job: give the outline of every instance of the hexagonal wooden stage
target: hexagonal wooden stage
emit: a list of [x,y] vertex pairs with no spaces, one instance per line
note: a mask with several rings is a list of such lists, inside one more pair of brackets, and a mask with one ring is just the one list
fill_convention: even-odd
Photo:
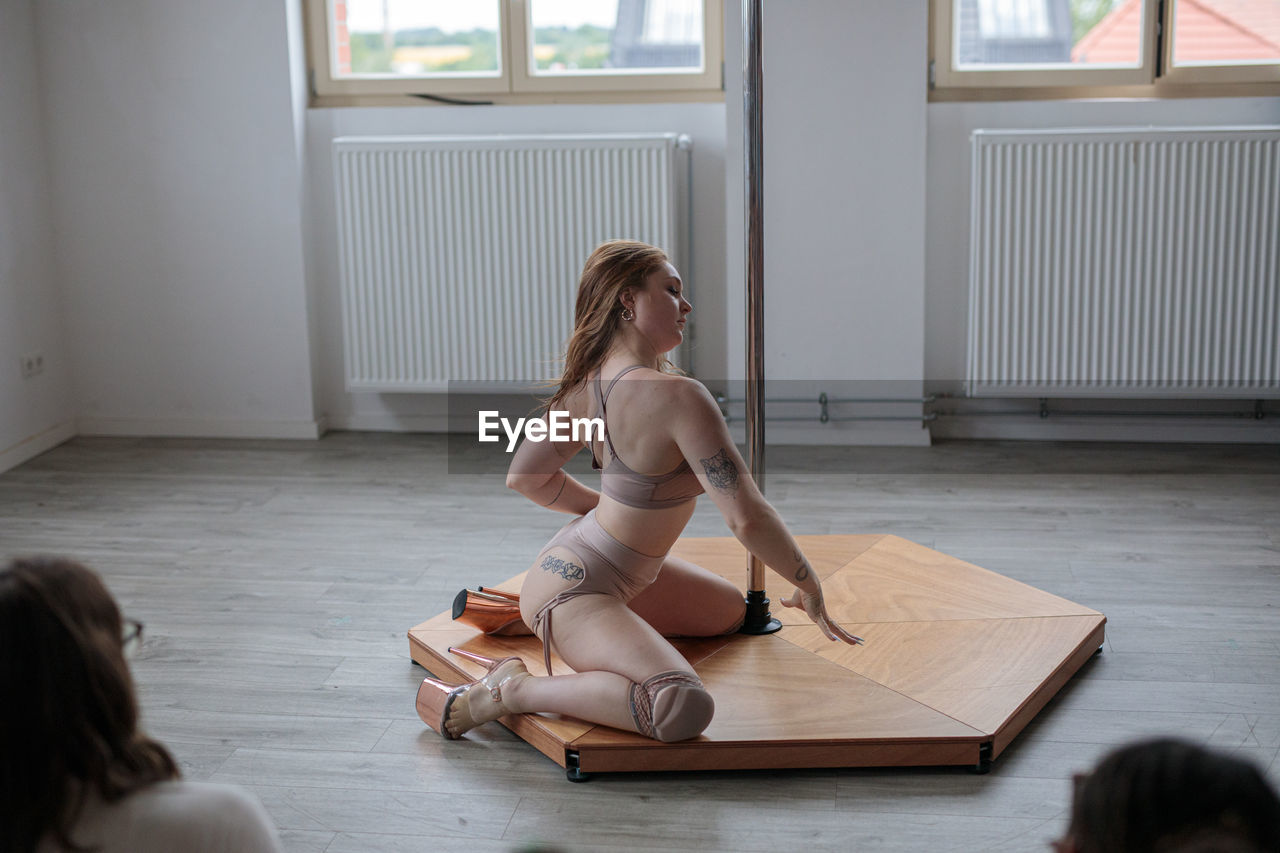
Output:
[[[987,767],[1103,643],[1105,618],[1101,613],[901,538],[885,535],[797,536],[797,540],[822,580],[830,614],[867,644],[855,647],[830,642],[799,611],[774,607],[784,627],[773,635],[673,640],[715,697],[717,709],[712,725],[698,739],[670,744],[569,718],[528,714],[503,718],[503,724],[577,778],[586,772],[947,765]],[[409,630],[411,657],[446,682],[479,677],[484,668],[447,653],[456,644],[490,656],[520,654],[534,674],[543,672],[541,643],[534,637],[489,637],[452,621],[448,611]],[[672,551],[740,584],[745,576],[746,552],[733,538],[681,539]],[[768,595],[774,601],[791,590],[770,572]],[[497,587],[517,592],[523,576],[516,576]],[[553,655],[553,672],[572,671]]]

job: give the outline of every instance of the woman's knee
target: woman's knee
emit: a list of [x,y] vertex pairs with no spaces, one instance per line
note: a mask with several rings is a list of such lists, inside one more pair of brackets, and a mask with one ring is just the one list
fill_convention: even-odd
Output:
[[705,628],[700,634],[704,636],[715,636],[734,633],[744,624],[746,612],[746,603],[742,592],[734,585],[726,581],[713,587],[702,603],[702,617]]
[[724,578],[715,577],[698,589],[698,618],[701,624],[701,630],[696,633],[701,636],[713,636],[734,633],[741,627],[745,619],[746,605],[743,593],[736,585]]
[[746,613],[746,600],[735,587],[734,595],[724,603],[724,627],[718,634],[730,634],[735,633],[744,625]]
[[714,701],[697,676],[686,672],[667,672],[651,677],[641,684],[633,684],[631,694],[631,711],[640,733],[664,742],[680,741],[700,735],[708,726],[714,715]]

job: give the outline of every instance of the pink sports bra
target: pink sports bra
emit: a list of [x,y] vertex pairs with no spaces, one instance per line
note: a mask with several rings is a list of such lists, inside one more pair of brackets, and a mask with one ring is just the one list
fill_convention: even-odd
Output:
[[634,365],[621,371],[611,382],[607,389],[601,394],[600,373],[596,375],[593,384],[598,410],[604,423],[604,440],[610,456],[608,467],[602,467],[593,452],[592,457],[593,468],[601,470],[601,490],[603,494],[628,506],[644,509],[654,509],[675,506],[693,499],[705,491],[687,462],[682,460],[676,468],[666,474],[650,475],[639,473],[628,467],[617,455],[609,436],[605,403],[608,396],[619,379],[627,373],[644,365]]

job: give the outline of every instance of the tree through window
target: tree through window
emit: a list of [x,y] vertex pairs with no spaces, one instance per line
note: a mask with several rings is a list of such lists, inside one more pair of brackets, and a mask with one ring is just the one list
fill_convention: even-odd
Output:
[[503,93],[606,90],[639,91],[682,89],[720,90],[720,0],[468,0],[307,0],[317,92],[325,94]]

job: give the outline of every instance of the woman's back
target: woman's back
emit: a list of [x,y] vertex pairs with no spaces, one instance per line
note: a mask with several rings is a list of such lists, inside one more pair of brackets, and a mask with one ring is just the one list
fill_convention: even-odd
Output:
[[19,558],[0,568],[0,694],[0,756],[0,851],[56,851],[66,844],[107,853],[160,851],[265,853],[281,849],[263,809],[249,794],[222,786],[180,782],[178,765],[166,748],[138,729],[139,711],[125,644],[142,643],[142,623],[126,619],[100,577],[87,567],[62,557]]
[[670,429],[670,415],[680,383],[688,380],[646,368],[606,364],[567,400],[572,417],[598,417],[604,419],[606,436],[588,443],[595,465],[601,469],[602,497],[597,514],[603,526],[630,547],[647,554],[662,554],[673,545],[694,511],[696,496],[703,491],[691,467],[681,452]]
[[[249,794],[233,786],[183,781],[167,781],[153,784],[110,804],[91,796],[70,832],[71,840],[83,848],[95,849],[101,853],[171,853],[273,853],[280,849],[274,830],[262,806]],[[63,849],[47,836],[37,849],[37,853],[62,853]]]

